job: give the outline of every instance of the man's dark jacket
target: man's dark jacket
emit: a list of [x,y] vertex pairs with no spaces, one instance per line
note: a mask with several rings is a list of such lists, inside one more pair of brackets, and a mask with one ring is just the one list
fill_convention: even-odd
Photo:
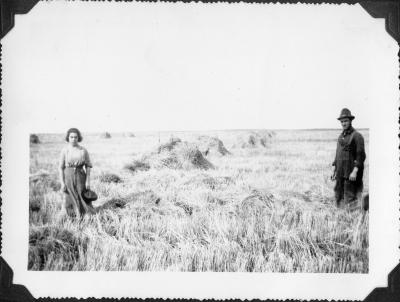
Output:
[[364,139],[362,135],[353,128],[351,126],[349,129],[342,132],[339,136],[337,144],[336,156],[332,166],[336,166],[336,179],[341,178],[348,179],[355,166],[358,167],[358,170],[356,182],[362,183],[363,172],[364,168],[364,162],[366,157],[364,143]]

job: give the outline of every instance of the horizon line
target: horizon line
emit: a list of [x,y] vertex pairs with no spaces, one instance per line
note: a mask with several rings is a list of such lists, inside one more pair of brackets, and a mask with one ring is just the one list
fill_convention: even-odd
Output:
[[[238,128],[236,129],[219,129],[197,130],[135,130],[137,131],[131,130],[105,131],[82,131],[83,133],[88,134],[110,133],[138,133],[155,132],[159,132],[163,133],[168,132],[201,132],[224,131],[341,131],[341,128],[274,128]],[[37,133],[30,132],[30,134],[65,134],[66,131],[62,132],[35,132]],[[369,128],[365,127],[353,127],[357,130],[369,130]]]

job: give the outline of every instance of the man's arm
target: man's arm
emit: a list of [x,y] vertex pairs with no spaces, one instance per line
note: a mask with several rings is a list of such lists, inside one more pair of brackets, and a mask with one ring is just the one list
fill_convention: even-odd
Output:
[[354,162],[354,167],[352,172],[349,177],[350,182],[351,181],[355,181],[356,180],[358,171],[362,168],[366,157],[365,152],[364,140],[361,134],[357,133],[354,137],[354,140],[356,148],[356,154]]
[[339,141],[337,144],[337,148],[336,149],[334,161],[332,162],[333,170],[331,176],[331,180],[334,180],[336,178],[337,164],[337,158],[339,145]]
[[365,150],[364,140],[361,134],[357,133],[354,138],[356,146],[356,157],[354,163],[357,168],[360,169],[362,168],[366,157]]

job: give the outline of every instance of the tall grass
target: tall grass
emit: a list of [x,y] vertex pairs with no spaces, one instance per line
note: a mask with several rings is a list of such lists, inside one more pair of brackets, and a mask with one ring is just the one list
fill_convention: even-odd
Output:
[[[225,156],[207,156],[215,169],[175,168],[160,166],[137,170],[133,173],[123,167],[150,150],[157,150],[159,140],[168,141],[171,133],[155,134],[136,134],[135,140],[114,134],[109,140],[102,140],[96,135],[85,137],[84,144],[89,151],[94,165],[92,172],[92,186],[100,198],[94,205],[98,208],[97,214],[76,221],[67,216],[63,207],[63,194],[57,190],[56,172],[58,153],[62,146],[63,135],[53,136],[40,135],[43,144],[31,145],[31,174],[46,170],[49,175],[30,182],[30,229],[29,270],[116,270],[264,272],[321,272],[368,273],[368,213],[335,208],[333,198],[333,183],[329,180],[337,133],[333,131],[277,131],[264,146],[242,148],[241,139],[255,134],[249,131],[203,133],[219,138],[230,153]],[[199,133],[173,133],[182,140],[195,141]],[[121,181],[104,181],[105,172],[117,174]],[[368,191],[368,165],[367,161],[364,188]],[[368,132],[363,133],[368,147]]]

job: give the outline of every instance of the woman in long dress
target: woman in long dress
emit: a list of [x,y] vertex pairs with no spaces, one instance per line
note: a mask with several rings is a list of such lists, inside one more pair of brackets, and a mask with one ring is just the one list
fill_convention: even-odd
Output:
[[59,168],[60,181],[62,186],[61,188],[65,195],[65,206],[67,214],[72,217],[80,217],[87,213],[90,214],[96,212],[91,204],[84,201],[82,194],[86,189],[90,189],[90,171],[92,167],[88,151],[78,143],[82,141],[82,136],[79,130],[75,128],[71,128],[67,132],[65,139],[67,141],[68,145],[62,149],[60,157]]

